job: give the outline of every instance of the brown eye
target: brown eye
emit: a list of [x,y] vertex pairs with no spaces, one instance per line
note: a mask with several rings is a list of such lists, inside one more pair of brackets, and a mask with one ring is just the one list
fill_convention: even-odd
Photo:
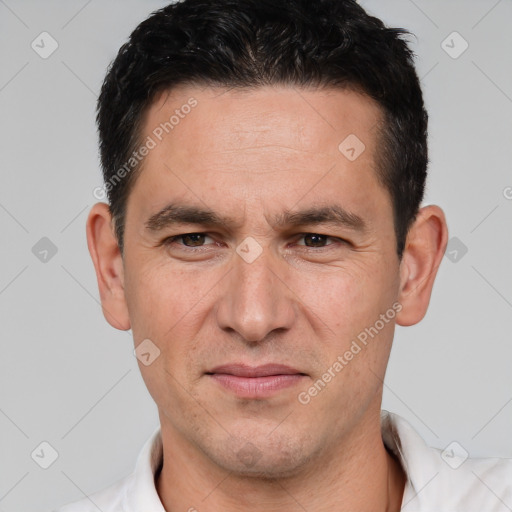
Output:
[[162,243],[163,244],[170,247],[173,246],[193,248],[198,247],[202,247],[214,241],[205,233],[187,233],[185,234],[177,235],[169,237],[163,240]]
[[326,244],[327,240],[329,237],[325,235],[311,233],[309,234],[305,234],[304,237],[304,241],[306,246],[311,247],[324,247]]
[[192,233],[188,234],[182,235],[178,238],[181,238],[183,242],[183,245],[191,247],[194,247],[203,245],[205,241],[206,235],[202,233]]

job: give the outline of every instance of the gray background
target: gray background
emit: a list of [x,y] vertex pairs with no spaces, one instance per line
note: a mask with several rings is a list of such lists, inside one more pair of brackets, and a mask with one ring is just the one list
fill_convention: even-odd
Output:
[[[0,248],[0,308],[2,332],[0,366],[0,512],[20,510],[46,511],[102,488],[130,472],[143,443],[158,424],[156,409],[140,377],[129,332],[118,332],[107,324],[101,312],[94,270],[86,246],[85,221],[94,199],[92,190],[101,185],[94,120],[95,101],[107,66],[132,29],[151,12],[167,3],[155,0],[24,1],[0,0],[0,65],[1,154],[0,221],[2,237]],[[431,445],[443,448],[456,439],[472,456],[512,456],[512,342],[512,229],[512,1],[366,0],[360,3],[390,25],[408,28],[418,36],[412,42],[430,116],[431,165],[426,202],[442,205],[448,217],[452,255],[443,259],[427,318],[416,327],[398,328],[385,386],[384,407],[405,417]],[[48,469],[42,469],[30,455],[45,440],[60,454]],[[45,60],[30,46],[46,30],[60,46]],[[49,252],[44,263],[34,246],[45,236],[58,248],[55,255]],[[462,41],[449,35],[457,30],[470,45],[457,59],[449,55],[442,45],[453,54],[462,48]]]

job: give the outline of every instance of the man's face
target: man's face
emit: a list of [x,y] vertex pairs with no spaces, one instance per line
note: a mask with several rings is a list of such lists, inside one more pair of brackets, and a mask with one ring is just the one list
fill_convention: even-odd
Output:
[[[238,91],[188,86],[159,96],[146,115],[142,140],[149,136],[157,143],[144,159],[143,169],[128,199],[125,233],[124,292],[136,346],[148,338],[162,352],[149,366],[139,364],[145,381],[159,409],[163,434],[195,454],[233,472],[273,476],[291,475],[305,464],[335,451],[342,438],[349,440],[364,437],[364,425],[374,424],[380,410],[382,384],[394,331],[393,307],[401,287],[390,196],[377,179],[375,162],[380,111],[368,97],[347,91],[321,91],[276,87]],[[169,133],[157,128],[179,112]],[[168,222],[154,216],[170,204]],[[192,97],[198,102],[193,108],[182,108]],[[285,365],[288,369],[270,367],[249,371],[263,365]]]

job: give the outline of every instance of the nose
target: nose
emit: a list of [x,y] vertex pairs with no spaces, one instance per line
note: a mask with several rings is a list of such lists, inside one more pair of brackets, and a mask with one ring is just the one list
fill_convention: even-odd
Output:
[[235,253],[232,271],[227,274],[217,308],[217,321],[220,328],[231,333],[236,332],[246,344],[254,344],[262,342],[272,333],[288,330],[292,327],[296,314],[294,306],[293,293],[285,283],[286,276],[279,275],[279,266],[274,255],[266,247],[257,259],[251,262],[246,261]]

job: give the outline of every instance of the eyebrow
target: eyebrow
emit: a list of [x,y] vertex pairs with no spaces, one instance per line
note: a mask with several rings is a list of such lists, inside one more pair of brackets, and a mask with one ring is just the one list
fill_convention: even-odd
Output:
[[155,232],[160,231],[169,226],[175,224],[186,224],[209,225],[214,226],[219,225],[223,225],[227,226],[236,224],[235,220],[225,216],[221,216],[209,209],[183,205],[169,204],[163,208],[148,219],[145,224],[147,229]]
[[[287,210],[272,217],[272,228],[289,228],[304,225],[327,224],[340,225],[356,231],[365,231],[367,227],[366,222],[358,215],[345,209],[338,205],[319,206],[297,211]],[[230,217],[217,214],[211,209],[185,205],[169,204],[151,216],[144,224],[149,231],[157,232],[175,224],[193,224],[207,226],[217,226],[232,227],[240,225],[240,222]]]
[[345,209],[338,205],[327,205],[329,206],[313,207],[298,211],[286,211],[278,215],[274,219],[274,227],[289,227],[304,225],[327,224],[339,225],[357,231],[366,231],[367,227],[366,222],[358,215]]

